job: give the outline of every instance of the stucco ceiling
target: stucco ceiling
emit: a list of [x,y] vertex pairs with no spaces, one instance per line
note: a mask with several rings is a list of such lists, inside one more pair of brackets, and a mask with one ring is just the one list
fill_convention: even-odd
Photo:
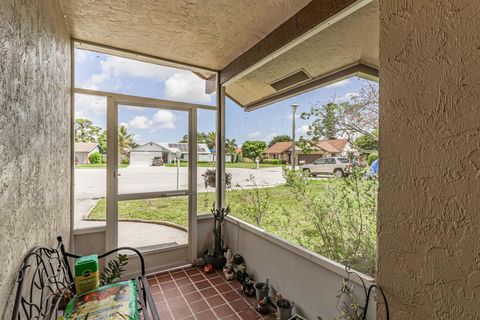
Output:
[[[359,62],[375,67],[379,66],[379,14],[378,1],[374,1],[329,27],[283,54],[229,85],[226,90],[227,94],[242,105],[247,106],[272,95],[279,93],[270,84],[301,69],[305,71],[313,78],[328,74]],[[284,91],[292,88],[288,87]]]
[[73,38],[119,48],[217,70],[221,69],[272,31],[306,5],[311,0],[273,0],[263,1],[241,0],[232,1],[228,0],[167,0],[163,1],[153,0],[61,0],[67,24]]

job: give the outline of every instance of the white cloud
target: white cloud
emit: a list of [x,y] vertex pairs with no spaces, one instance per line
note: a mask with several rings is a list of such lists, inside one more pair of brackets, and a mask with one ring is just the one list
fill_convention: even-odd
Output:
[[262,132],[257,130],[257,131],[252,132],[248,134],[249,139],[250,138],[253,138],[261,136]]
[[165,110],[159,110],[154,115],[152,120],[154,124],[158,124],[161,128],[173,129],[176,128],[175,124],[175,120],[176,120],[175,116],[171,111]]
[[105,91],[119,90],[123,87],[131,86],[131,83],[120,82],[121,77],[143,78],[165,83],[165,98],[167,99],[200,103],[205,103],[210,102],[211,95],[205,94],[205,81],[201,79],[189,71],[172,68],[114,56],[108,56],[106,59],[100,62],[100,72],[91,76],[88,80],[81,84],[80,87],[95,90],[107,90]]
[[183,71],[181,72],[179,71],[169,77],[165,82],[165,94],[167,99],[188,101],[200,103],[206,103],[210,101],[210,95],[205,93],[205,83],[192,73]]
[[303,125],[296,130],[301,136],[305,136],[306,135],[309,128],[309,126],[307,125]]
[[176,118],[174,114],[170,111],[166,110],[160,110],[155,113],[151,119],[145,116],[136,116],[130,120],[129,119],[128,126],[129,128],[140,129],[151,129],[154,131],[159,128],[170,129],[175,129],[176,127],[175,122]]
[[[287,117],[288,120],[292,120],[293,118],[293,114],[289,114]],[[295,119],[299,119],[300,118],[300,114],[298,113],[295,114]]]
[[345,80],[341,80],[337,82],[335,82],[327,86],[328,88],[343,87],[349,84],[350,83],[350,79],[343,79]]
[[152,123],[152,121],[145,116],[135,116],[135,117],[131,119],[128,123],[128,124],[130,128],[139,129],[146,129],[151,127]]
[[103,97],[93,96],[84,94],[80,94],[76,93],[75,96],[75,118],[85,118],[96,121],[104,123],[106,121],[107,105],[107,99]]
[[270,141],[271,140],[276,136],[280,135],[276,132],[273,132],[269,134],[266,138],[266,140]]
[[350,101],[352,98],[357,97],[358,97],[359,93],[357,92],[349,92],[347,93],[339,99],[342,102],[346,101]]

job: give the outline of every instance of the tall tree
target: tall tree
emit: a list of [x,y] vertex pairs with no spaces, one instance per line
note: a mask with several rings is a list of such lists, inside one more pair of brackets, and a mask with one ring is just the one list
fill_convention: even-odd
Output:
[[243,156],[250,159],[254,161],[262,155],[267,147],[267,144],[263,141],[245,141],[242,145],[242,152]]
[[101,129],[100,127],[94,125],[90,119],[81,118],[77,118],[75,121],[74,126],[75,142],[96,142],[100,133]]
[[347,137],[351,142],[363,135],[370,136],[371,139],[378,141],[379,110],[378,99],[378,85],[371,82],[366,82],[366,85],[360,90],[358,94],[352,95],[348,101],[336,103],[335,100],[326,104],[312,106],[309,112],[302,113],[301,118],[305,120],[313,120],[308,129],[306,140],[311,140],[316,141],[322,139],[330,139],[336,137]]
[[[207,146],[210,150],[215,149],[216,145],[216,133],[212,131],[213,132],[198,132],[197,135],[197,143],[203,143],[207,145]],[[230,139],[226,138],[225,141],[225,148],[227,153],[234,153],[237,147],[237,144],[235,139]],[[179,142],[182,143],[188,143],[188,134],[185,134]]]
[[136,145],[133,138],[132,134],[128,133],[128,131],[126,127],[122,125],[122,126],[119,127],[118,134],[118,147],[121,154],[126,154]]
[[290,136],[288,135],[278,135],[274,137],[273,137],[271,141],[269,142],[268,147],[271,147],[273,145],[277,142],[288,142],[292,140]]

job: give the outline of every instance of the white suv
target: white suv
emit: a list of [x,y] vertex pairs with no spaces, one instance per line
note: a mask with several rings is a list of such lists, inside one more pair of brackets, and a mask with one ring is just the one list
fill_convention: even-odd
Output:
[[311,175],[315,176],[318,174],[332,174],[338,177],[346,176],[352,166],[352,165],[349,159],[345,157],[330,157],[328,158],[320,158],[316,160],[310,164],[305,164],[300,166],[301,170]]

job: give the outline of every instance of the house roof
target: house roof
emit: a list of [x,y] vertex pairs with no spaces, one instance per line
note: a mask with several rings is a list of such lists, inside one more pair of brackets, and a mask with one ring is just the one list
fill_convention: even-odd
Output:
[[90,152],[98,146],[98,144],[97,143],[89,142],[77,142],[74,144],[74,148],[75,152]]
[[[151,150],[142,150],[146,146],[152,144],[156,145],[172,153],[178,153],[176,152],[184,153],[188,153],[188,143],[171,143],[157,142],[149,141],[133,149],[132,148],[132,152],[147,151],[153,151]],[[205,144],[197,144],[197,153],[204,154],[209,154],[211,153],[207,145]]]
[[279,154],[284,152],[292,146],[292,142],[291,141],[287,141],[285,142],[276,142],[270,147],[269,147],[265,153],[270,154]]
[[[288,141],[284,142],[278,142],[274,143],[271,147],[267,149],[266,154],[280,154],[286,152],[290,150],[292,146],[292,142],[291,141]],[[297,146],[294,148],[298,151],[302,149]]]

